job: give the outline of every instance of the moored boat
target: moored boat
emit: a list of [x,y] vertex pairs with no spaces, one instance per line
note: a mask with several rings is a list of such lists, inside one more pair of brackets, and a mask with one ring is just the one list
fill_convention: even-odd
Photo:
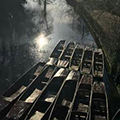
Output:
[[57,44],[53,51],[52,52],[49,58],[49,61],[45,64],[52,65],[56,65],[62,52],[63,52],[65,45],[65,40],[60,40]]
[[43,69],[45,65],[45,63],[41,62],[40,62],[34,66],[29,70],[14,83],[1,95],[0,100],[0,118],[6,115],[7,113],[13,105],[15,102],[19,97],[27,88],[38,76],[41,72]]
[[76,47],[72,56],[72,59],[71,59],[69,68],[73,70],[79,70],[80,66],[82,62],[84,51],[84,47],[78,44],[77,46],[76,44]]
[[70,44],[69,42],[67,46],[61,55],[59,60],[57,64],[58,67],[68,67],[71,57],[75,48],[75,44],[76,45],[74,42],[70,42]]
[[46,85],[47,85],[49,81],[56,71],[56,67],[54,66],[46,66],[39,76],[34,80],[34,81],[21,96],[16,102],[10,110],[6,116],[7,119],[16,120],[16,119],[23,120],[25,117],[27,113],[33,104],[37,99],[42,92],[42,91]]
[[65,68],[64,70],[64,68],[60,68],[56,74],[54,76],[50,82],[46,87],[37,101],[32,108],[28,114],[28,117],[27,115],[26,120],[41,120],[43,117],[45,113],[50,106],[51,105],[52,105],[55,100],[56,96],[57,98],[57,92],[58,94],[59,90],[61,87],[69,71],[69,70]]
[[93,59],[94,59],[93,64],[93,76],[96,77],[101,77],[102,79],[104,72],[104,56],[102,50],[103,49],[96,49],[94,50]]
[[49,117],[48,120],[66,120],[68,118],[71,107],[73,103],[74,95],[76,92],[77,88],[80,75],[80,73],[78,71],[74,72],[76,71],[71,71],[68,75],[60,91],[58,98],[57,98],[55,103],[54,104]]
[[81,73],[84,74],[85,73],[86,74],[90,74],[92,69],[93,57],[93,50],[91,48],[87,47],[86,46],[84,53],[83,60],[81,66]]
[[74,101],[74,104],[72,108],[70,116],[69,115],[69,120],[88,120],[89,116],[88,118],[89,115],[90,101],[91,90],[92,88],[93,79],[92,75],[83,75],[80,81],[79,87]]
[[102,82],[94,82],[92,89],[90,102],[91,106],[90,109],[89,120],[109,120],[109,113],[108,104],[108,100],[106,92],[105,84]]

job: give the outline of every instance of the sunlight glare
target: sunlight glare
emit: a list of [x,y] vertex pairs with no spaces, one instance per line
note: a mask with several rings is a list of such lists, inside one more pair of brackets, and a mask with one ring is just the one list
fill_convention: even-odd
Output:
[[39,35],[36,39],[36,41],[40,48],[41,48],[47,44],[48,43],[47,38],[43,35],[45,34],[43,34]]

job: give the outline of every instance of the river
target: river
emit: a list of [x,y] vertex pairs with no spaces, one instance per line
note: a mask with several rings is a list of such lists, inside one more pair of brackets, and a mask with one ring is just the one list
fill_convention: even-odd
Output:
[[[27,26],[25,21],[29,21],[33,24],[31,25],[30,23],[26,29],[30,29],[35,33],[33,34],[32,34],[28,31],[21,35],[20,33],[21,32],[25,30],[21,29],[19,33],[13,30],[12,34],[12,38],[8,41],[13,41],[12,42],[8,42],[7,43],[8,39],[6,39],[5,44],[5,49],[1,46],[0,53],[0,94],[13,83],[27,70],[35,64],[40,61],[47,61],[48,57],[55,46],[60,39],[65,39],[67,43],[71,41],[74,41],[78,43],[82,44],[86,46],[96,46],[94,40],[85,24],[84,20],[75,13],[72,7],[67,4],[65,0],[47,0],[47,2],[46,17],[44,14],[44,6],[43,2],[41,2],[41,6],[38,2],[38,0],[28,0],[27,3],[23,4],[24,10],[26,15],[29,15],[25,19],[22,23],[23,26]],[[15,21],[18,22],[19,25],[19,21]],[[18,36],[20,37],[15,37]]]

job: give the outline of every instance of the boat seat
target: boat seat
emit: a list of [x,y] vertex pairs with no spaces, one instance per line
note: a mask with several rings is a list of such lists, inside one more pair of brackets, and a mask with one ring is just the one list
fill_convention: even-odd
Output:
[[94,120],[107,120],[105,116],[95,115],[94,118]]
[[93,61],[86,59],[85,62],[87,62],[91,63]]
[[45,82],[40,82],[43,84],[47,85],[49,83]]
[[44,99],[44,101],[48,102],[52,102],[51,103],[55,100],[56,96],[56,93],[49,91],[48,91]]
[[83,72],[87,73],[91,71],[90,70],[89,68],[83,68]]
[[44,66],[40,66],[40,64],[34,74],[34,76],[39,76],[40,73],[43,67]]
[[41,90],[37,89],[35,89],[31,95],[24,101],[28,103],[33,103],[40,94],[41,92]]
[[63,49],[58,49],[58,51],[62,52]]
[[53,72],[53,69],[49,69],[45,76],[46,78],[50,78]]
[[73,110],[75,111],[72,111],[71,118],[71,120],[86,120],[87,114],[88,113],[85,113],[77,111]]
[[95,64],[99,64],[102,65],[104,63],[100,62],[95,62]]
[[67,67],[69,63],[69,61],[65,60],[60,60],[57,65],[59,67]]
[[72,56],[68,55],[65,55],[66,58],[70,58]]
[[80,68],[76,65],[72,65],[71,68],[75,70],[78,70]]
[[27,87],[25,86],[21,86],[18,90],[9,97],[5,97],[3,98],[7,101],[11,101],[18,97],[22,92],[23,94],[23,91],[25,91]]
[[44,114],[42,112],[36,111],[34,115],[29,119],[32,120],[40,120],[43,116]]
[[63,106],[70,107],[71,103],[72,102],[65,100],[67,99],[63,99],[62,104]]
[[77,111],[87,113],[88,112],[88,108],[89,106],[85,104],[79,103]]

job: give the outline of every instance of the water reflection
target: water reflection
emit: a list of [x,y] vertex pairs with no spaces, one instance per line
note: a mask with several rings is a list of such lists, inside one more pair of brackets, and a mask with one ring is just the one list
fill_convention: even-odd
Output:
[[36,42],[39,47],[39,49],[41,49],[46,45],[48,44],[48,41],[44,34],[41,34],[35,38]]
[[[47,5],[46,16],[44,16],[44,5],[41,0],[41,4],[40,6],[38,0],[27,0],[27,3],[23,5],[25,14],[25,20],[24,18],[18,21],[17,20],[15,25],[19,25],[15,29],[11,30],[12,28],[9,30],[14,32],[13,38],[7,37],[9,38],[9,42],[8,40],[4,40],[4,36],[2,40],[0,40],[0,71],[2,75],[0,77],[0,94],[5,89],[11,84],[29,68],[36,63],[40,61],[47,61],[50,54],[52,50],[60,39],[64,39],[68,42],[73,41],[78,42],[78,43],[90,46],[94,44],[94,40],[86,26],[83,19],[76,14],[71,6],[67,5],[66,1],[64,0],[47,0]],[[9,31],[8,33],[4,32],[4,35],[8,36]],[[18,27],[22,25],[22,28]],[[22,13],[19,15],[22,16]],[[3,30],[5,29],[7,28],[3,28]],[[17,24],[20,23],[22,24]],[[8,44],[10,45],[5,45]]]

